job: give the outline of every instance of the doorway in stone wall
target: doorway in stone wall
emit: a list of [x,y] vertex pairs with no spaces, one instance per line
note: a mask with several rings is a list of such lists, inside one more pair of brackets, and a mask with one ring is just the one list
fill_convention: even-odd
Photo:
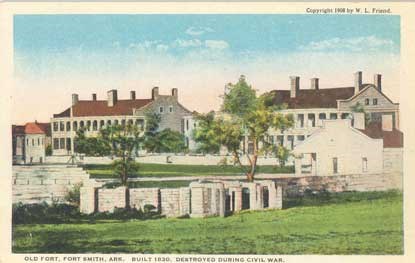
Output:
[[242,188],[242,210],[250,209],[250,192],[248,188]]
[[263,206],[264,208],[268,208],[269,206],[269,190],[267,186],[264,186],[263,189]]

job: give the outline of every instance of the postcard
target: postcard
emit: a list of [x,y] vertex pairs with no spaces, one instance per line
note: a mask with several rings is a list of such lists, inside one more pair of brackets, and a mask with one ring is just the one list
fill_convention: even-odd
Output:
[[412,113],[415,24],[413,3],[351,3],[271,3],[180,2],[176,3],[125,2],[79,3],[4,3],[0,4],[1,46],[1,172],[1,234],[0,262],[48,262],[271,263],[309,261],[409,261],[413,251],[413,190]]

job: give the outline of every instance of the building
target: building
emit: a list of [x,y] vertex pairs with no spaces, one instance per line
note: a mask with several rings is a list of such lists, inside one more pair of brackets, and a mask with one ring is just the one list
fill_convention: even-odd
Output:
[[43,163],[45,160],[46,150],[47,146],[51,144],[51,138],[50,123],[45,123],[31,122],[24,125],[12,125],[12,142],[13,164],[24,164]]
[[162,118],[158,129],[162,130],[169,127],[172,130],[184,133],[184,119],[193,114],[178,102],[178,91],[175,87],[171,92],[171,95],[160,95],[158,87],[153,87],[151,94],[151,98],[145,99],[137,99],[134,91],[130,91],[130,99],[119,99],[117,90],[113,90],[107,91],[107,100],[98,100],[96,94],[92,94],[91,100],[80,100],[78,94],[72,94],[72,105],[60,113],[54,114],[51,120],[52,130],[52,135],[53,155],[69,155],[73,153],[74,145],[74,139],[79,128],[86,128],[86,136],[97,136],[100,129],[108,125],[117,124],[124,125],[128,123],[137,125],[144,130],[145,124],[145,116],[149,113],[158,113]]
[[391,101],[382,91],[382,76],[379,74],[374,74],[374,84],[366,84],[362,83],[362,72],[359,71],[354,74],[354,86],[346,87],[339,87],[324,89],[319,88],[319,78],[311,78],[310,89],[304,89],[300,88],[300,77],[296,76],[290,77],[290,90],[277,90],[271,91],[274,103],[279,105],[284,104],[288,107],[281,111],[286,114],[292,114],[295,122],[294,127],[283,132],[279,131],[272,131],[270,139],[277,144],[282,145],[289,149],[293,149],[298,144],[303,141],[315,131],[322,127],[324,120],[351,119],[352,125],[357,128],[364,129],[365,122],[355,123],[353,116],[358,105],[363,108],[367,119],[372,123],[383,123],[390,126],[389,128],[399,130],[399,104]]

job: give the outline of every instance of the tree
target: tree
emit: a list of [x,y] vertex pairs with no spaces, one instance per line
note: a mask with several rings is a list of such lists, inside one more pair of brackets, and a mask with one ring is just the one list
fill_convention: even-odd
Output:
[[193,134],[192,135],[194,140],[198,142],[198,146],[197,150],[198,152],[215,154],[219,152],[221,144],[218,140],[213,128],[215,116],[213,111],[206,114],[198,114],[195,118],[198,123],[198,128],[193,130]]
[[[293,119],[292,115],[284,115],[279,112],[285,106],[281,105],[274,105],[273,100],[273,94],[267,93],[257,97],[256,92],[246,81],[242,75],[237,83],[228,85],[228,92],[224,96],[220,115],[213,118],[208,115],[203,116],[198,119],[201,120],[195,134],[195,141],[214,147],[218,145],[225,147],[233,156],[235,164],[239,165],[247,177],[247,181],[253,181],[256,170],[259,155],[264,153],[270,150],[270,144],[267,140],[271,128],[277,130],[284,130],[293,126]],[[252,146],[252,151],[241,150],[245,137]],[[245,166],[242,164],[241,157],[246,157],[249,165]]]
[[275,147],[275,155],[279,163],[280,168],[281,167],[284,167],[287,161],[291,154],[289,150],[281,145]]
[[121,181],[122,185],[127,185],[128,177],[132,174],[137,173],[139,166],[134,159],[134,154],[137,149],[139,149],[141,142],[142,144],[143,138],[141,133],[142,131],[136,125],[130,124],[125,125],[111,125],[101,130],[100,135],[103,140],[107,142],[111,149],[111,153],[115,156],[120,158],[120,159],[113,161],[112,165],[114,169],[114,173],[119,176]]
[[182,152],[186,149],[185,140],[184,136],[180,132],[174,131],[170,129],[159,130],[159,124],[161,120],[161,116],[156,113],[150,113],[146,115],[146,124],[145,139],[144,146],[147,151],[160,153],[165,152],[172,152],[176,153],[178,152]]
[[111,150],[109,143],[100,136],[96,137],[86,137],[85,132],[85,128],[81,128],[77,130],[76,135],[74,142],[74,147],[75,152],[84,154],[88,156],[106,156],[110,154]]

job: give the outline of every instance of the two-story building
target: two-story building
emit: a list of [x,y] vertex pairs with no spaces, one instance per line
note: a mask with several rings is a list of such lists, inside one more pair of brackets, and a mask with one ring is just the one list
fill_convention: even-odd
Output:
[[111,125],[116,124],[124,125],[128,123],[138,125],[143,131],[145,126],[147,113],[153,112],[160,114],[161,118],[159,129],[162,130],[166,128],[183,133],[184,129],[185,118],[193,114],[178,102],[178,89],[173,88],[170,95],[160,95],[158,87],[153,87],[151,94],[151,98],[145,99],[137,99],[134,91],[130,91],[130,99],[119,99],[117,90],[113,90],[107,91],[107,100],[98,100],[96,94],[92,94],[91,100],[80,100],[78,94],[72,94],[72,105],[62,112],[58,114],[54,114],[51,120],[52,130],[52,139],[53,155],[69,155],[73,153],[74,145],[74,140],[76,136],[76,131],[80,128],[86,128],[86,136],[97,136],[101,128]]

